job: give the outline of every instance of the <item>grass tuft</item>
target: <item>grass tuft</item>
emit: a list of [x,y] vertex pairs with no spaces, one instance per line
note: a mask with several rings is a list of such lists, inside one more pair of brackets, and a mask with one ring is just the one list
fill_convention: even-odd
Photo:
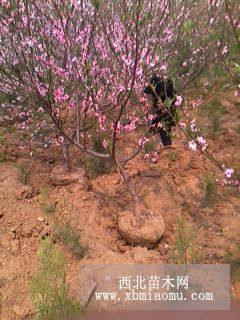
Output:
[[187,226],[186,222],[183,216],[181,215],[178,220],[177,227],[177,235],[176,244],[174,248],[173,257],[173,263],[177,264],[198,263],[199,259],[197,248],[195,241],[195,233],[193,229]]
[[36,310],[38,320],[58,320],[69,319],[80,312],[80,305],[78,301],[68,297],[68,293],[66,281],[66,266],[62,254],[60,250],[55,249],[53,242],[48,238],[42,240],[40,245],[39,256],[40,267],[36,275],[30,280],[29,287],[29,292],[31,300]]

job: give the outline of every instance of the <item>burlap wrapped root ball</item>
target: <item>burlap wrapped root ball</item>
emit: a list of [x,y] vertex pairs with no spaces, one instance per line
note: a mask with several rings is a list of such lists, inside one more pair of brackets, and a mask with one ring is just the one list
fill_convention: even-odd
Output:
[[159,242],[164,232],[165,228],[165,224],[163,218],[160,213],[153,213],[149,211],[147,215],[142,220],[140,227],[136,225],[136,217],[132,211],[124,211],[119,214],[118,221],[118,226],[119,232],[123,239],[125,239],[129,244],[137,246],[142,246],[151,249],[155,247]]

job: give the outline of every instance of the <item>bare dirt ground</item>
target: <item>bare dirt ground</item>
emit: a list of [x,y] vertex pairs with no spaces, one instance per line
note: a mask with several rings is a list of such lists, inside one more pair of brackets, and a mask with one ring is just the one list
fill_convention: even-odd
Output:
[[[49,186],[49,197],[59,212],[63,198],[68,202],[67,219],[80,234],[82,241],[87,241],[89,246],[88,255],[82,260],[73,256],[69,250],[58,241],[56,245],[62,247],[68,263],[67,278],[71,294],[78,295],[78,285],[77,279],[79,267],[83,264],[117,264],[140,263],[171,263],[177,236],[177,223],[179,216],[183,214],[189,227],[194,231],[197,251],[196,258],[199,263],[225,263],[227,253],[233,252],[240,243],[240,194],[230,188],[217,186],[217,201],[212,205],[206,205],[206,192],[202,178],[207,174],[214,173],[220,179],[223,175],[199,152],[194,153],[186,148],[186,141],[180,133],[175,133],[174,140],[175,149],[162,151],[156,163],[149,163],[141,154],[128,164],[128,172],[134,181],[141,199],[149,209],[161,212],[165,221],[166,227],[164,234],[158,246],[153,250],[130,246],[120,237],[117,227],[117,214],[130,208],[131,200],[116,170],[91,180],[91,187],[88,191],[76,183],[65,187],[50,187],[49,178],[52,165],[43,160],[30,158],[28,160],[31,166],[30,180],[28,184],[32,187],[27,187],[19,181],[19,176],[14,156],[0,165],[0,288],[2,299],[2,320],[33,319],[34,311],[28,297],[27,284],[38,268],[37,252],[39,248],[40,239],[51,232],[52,221],[42,208],[40,187]],[[209,148],[218,160],[228,166],[240,169],[240,131],[236,130],[240,123],[240,99],[235,97],[231,89],[220,101],[227,111],[221,122],[221,130],[214,139],[208,139]],[[240,298],[240,287],[236,283],[232,289],[233,297]],[[120,143],[128,142],[129,137],[123,137]],[[135,141],[137,137],[132,135],[129,142]]]

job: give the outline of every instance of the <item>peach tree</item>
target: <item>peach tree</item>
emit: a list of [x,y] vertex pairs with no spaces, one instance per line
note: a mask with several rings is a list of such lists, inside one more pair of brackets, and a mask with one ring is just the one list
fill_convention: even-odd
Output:
[[[192,119],[179,119],[185,89],[210,65],[224,60],[227,54],[226,19],[226,5],[224,1],[206,0],[199,2],[188,0],[171,1],[165,0],[106,0],[45,0],[1,0],[0,17],[0,59],[1,95],[7,97],[14,94],[13,105],[14,110],[22,115],[21,127],[26,131],[37,114],[38,126],[49,127],[62,147],[64,169],[69,170],[69,145],[74,145],[84,153],[113,163],[119,171],[134,200],[136,217],[140,218],[139,199],[134,184],[126,173],[125,165],[142,151],[145,143],[150,138],[141,132],[140,126],[148,126],[150,105],[142,90],[154,73],[162,77],[174,79],[178,93],[176,106],[178,110],[177,127],[189,137],[188,147],[195,151],[198,147],[201,152],[207,153],[207,143],[204,137],[198,135]],[[126,148],[118,139],[135,131],[138,137],[131,152],[125,152]],[[93,150],[92,135],[100,136],[104,152]],[[186,125],[192,128],[191,134],[185,130]]]

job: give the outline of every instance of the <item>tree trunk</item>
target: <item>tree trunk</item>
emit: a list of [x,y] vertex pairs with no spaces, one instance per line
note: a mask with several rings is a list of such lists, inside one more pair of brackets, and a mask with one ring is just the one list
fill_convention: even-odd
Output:
[[79,112],[79,108],[77,105],[76,110],[76,139],[77,143],[80,143],[80,117]]
[[131,180],[131,179],[126,173],[122,165],[118,163],[118,165],[119,171],[125,183],[127,188],[131,195],[133,203],[133,212],[135,216],[136,220],[136,227],[138,227],[140,228],[142,224],[141,217],[141,206],[139,198],[135,190],[135,187]]
[[62,162],[63,170],[67,172],[70,171],[70,167],[69,154],[69,141],[68,143],[65,139],[62,143],[61,150],[62,148]]

